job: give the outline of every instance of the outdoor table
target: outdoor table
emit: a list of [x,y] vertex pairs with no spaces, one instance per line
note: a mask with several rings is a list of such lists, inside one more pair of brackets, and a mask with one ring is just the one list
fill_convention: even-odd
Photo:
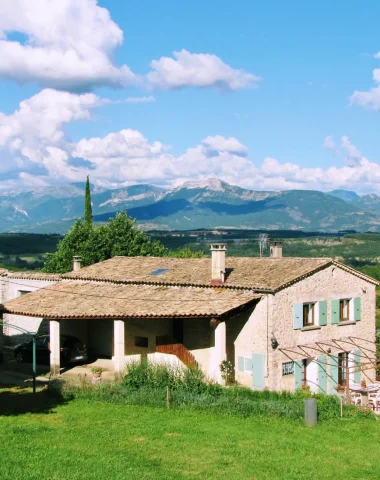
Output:
[[360,386],[362,385],[355,384],[350,387],[350,391],[358,393],[360,393],[361,399],[361,406],[365,406],[364,407],[368,406],[368,397],[369,393],[375,392],[379,389],[378,385],[371,384],[365,387]]

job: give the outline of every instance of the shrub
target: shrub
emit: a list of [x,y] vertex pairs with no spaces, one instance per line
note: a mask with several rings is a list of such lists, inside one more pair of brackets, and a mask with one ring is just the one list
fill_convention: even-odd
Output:
[[[170,407],[175,408],[197,410],[224,415],[236,415],[246,417],[252,415],[260,416],[285,417],[290,420],[297,421],[302,421],[304,417],[304,402],[305,398],[313,397],[317,399],[319,419],[326,420],[340,417],[340,403],[337,397],[318,394],[314,395],[308,391],[300,390],[294,393],[288,392],[276,392],[267,390],[256,391],[240,386],[225,388],[207,379],[202,371],[196,368],[184,368],[167,365],[145,362],[132,362],[127,365],[124,379],[119,382],[92,385],[87,383],[80,385],[67,384],[63,386],[62,391],[63,397],[80,398],[90,401],[161,407],[167,406],[167,392],[169,392],[169,399]],[[359,417],[367,415],[353,406],[344,408],[345,417]]]

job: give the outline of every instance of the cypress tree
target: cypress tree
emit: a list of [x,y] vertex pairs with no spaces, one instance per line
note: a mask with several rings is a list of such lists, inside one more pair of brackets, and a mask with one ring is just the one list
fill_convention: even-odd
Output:
[[89,176],[87,176],[86,186],[85,191],[85,204],[84,219],[84,223],[87,225],[92,225],[93,220],[92,213],[91,195],[90,188]]

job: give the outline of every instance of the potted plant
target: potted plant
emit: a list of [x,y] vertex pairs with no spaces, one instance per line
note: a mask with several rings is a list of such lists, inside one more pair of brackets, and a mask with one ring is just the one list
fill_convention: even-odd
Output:
[[362,378],[361,381],[361,386],[362,388],[366,388],[366,382],[364,378]]
[[95,366],[91,368],[92,373],[94,378],[100,378],[102,374],[103,370],[103,368],[96,366]]
[[336,389],[338,393],[344,392],[345,390],[345,386],[341,384],[337,384],[334,388]]

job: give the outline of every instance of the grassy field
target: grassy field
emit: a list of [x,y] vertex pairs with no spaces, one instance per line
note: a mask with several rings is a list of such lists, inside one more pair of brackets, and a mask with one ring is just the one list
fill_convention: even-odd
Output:
[[75,400],[65,403],[47,397],[45,392],[39,392],[33,400],[30,393],[13,393],[8,390],[0,390],[0,407],[6,401],[12,403],[14,413],[0,417],[0,478],[16,480],[42,479],[61,480],[124,479],[137,480],[203,479],[270,480],[331,479],[374,480],[379,478],[380,464],[379,451],[380,423],[371,419],[345,419],[326,421],[313,428],[281,419],[267,418],[227,416],[194,412],[185,409],[169,410],[161,408],[121,405]]

